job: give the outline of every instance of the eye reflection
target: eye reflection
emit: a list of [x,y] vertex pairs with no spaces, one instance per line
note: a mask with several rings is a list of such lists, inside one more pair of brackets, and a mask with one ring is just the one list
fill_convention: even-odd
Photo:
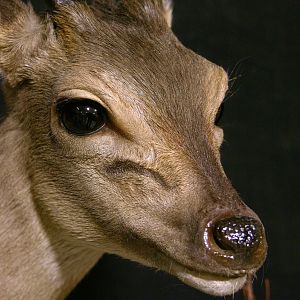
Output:
[[94,133],[104,127],[106,123],[107,119],[107,114],[105,109],[97,102],[92,100],[86,99],[67,99],[63,100],[57,104],[57,110],[59,113],[60,121],[63,127],[70,133],[76,135],[88,135]]

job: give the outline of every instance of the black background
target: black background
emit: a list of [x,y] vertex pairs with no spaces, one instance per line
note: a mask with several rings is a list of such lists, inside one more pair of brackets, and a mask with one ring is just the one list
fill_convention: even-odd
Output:
[[[269,246],[269,254],[266,263],[255,281],[255,289],[258,299],[264,299],[264,279],[269,278],[271,285],[271,300],[297,299],[298,287],[300,281],[299,262],[300,249],[299,228],[300,224],[299,203],[300,198],[299,177],[299,152],[300,148],[299,123],[300,106],[299,95],[299,65],[300,47],[299,39],[300,17],[300,0],[254,0],[250,1],[226,0],[175,0],[174,32],[185,45],[210,60],[224,67],[230,75],[231,82],[230,98],[226,100],[225,113],[222,121],[226,140],[222,149],[222,157],[225,170],[246,203],[259,214],[265,225]],[[215,299],[186,286],[165,273],[154,271],[116,257],[106,255],[73,292],[68,299],[186,299]],[[43,1],[32,1],[41,6]],[[240,293],[235,299],[243,299]],[[3,103],[0,102],[0,108],[3,112]]]

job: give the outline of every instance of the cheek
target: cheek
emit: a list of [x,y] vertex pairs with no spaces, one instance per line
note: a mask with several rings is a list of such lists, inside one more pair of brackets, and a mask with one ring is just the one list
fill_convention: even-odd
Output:
[[216,126],[214,129],[214,136],[217,146],[220,147],[222,145],[224,137],[224,133],[222,128],[221,130],[221,128]]

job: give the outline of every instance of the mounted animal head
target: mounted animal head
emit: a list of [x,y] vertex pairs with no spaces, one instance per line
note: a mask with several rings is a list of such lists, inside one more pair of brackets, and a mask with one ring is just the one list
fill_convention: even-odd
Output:
[[266,253],[266,245],[263,226],[254,212],[244,204],[227,178],[221,166],[219,149],[223,139],[223,130],[214,122],[227,89],[227,76],[224,70],[184,47],[174,35],[171,29],[172,1],[156,0],[98,0],[90,5],[77,1],[55,1],[52,14],[38,16],[30,5],[17,0],[0,0],[0,66],[5,80],[4,87],[10,117],[15,119],[27,137],[23,152],[31,182],[31,190],[36,207],[46,227],[74,244],[116,254],[172,273],[188,284],[213,295],[229,294],[242,287],[248,275],[254,273],[263,263]]

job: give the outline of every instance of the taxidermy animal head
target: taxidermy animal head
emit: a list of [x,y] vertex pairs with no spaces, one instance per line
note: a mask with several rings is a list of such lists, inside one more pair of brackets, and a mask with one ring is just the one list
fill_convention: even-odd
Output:
[[[172,3],[167,0],[100,0],[89,3],[77,1],[51,1],[52,11],[41,16],[35,13],[31,5],[18,0],[0,0],[0,68],[4,79],[3,88],[9,112],[0,127],[1,135],[0,158],[1,164],[0,261],[1,267],[2,298],[52,299],[65,297],[103,253],[112,253],[173,274],[187,284],[212,295],[226,295],[242,288],[248,276],[256,272],[265,260],[266,244],[263,226],[255,213],[244,204],[223,171],[219,151],[223,138],[223,131],[218,125],[218,112],[227,89],[228,79],[224,70],[183,46],[171,31]],[[28,275],[19,280],[17,274],[26,274],[25,269]],[[26,284],[23,278],[31,274]]]

